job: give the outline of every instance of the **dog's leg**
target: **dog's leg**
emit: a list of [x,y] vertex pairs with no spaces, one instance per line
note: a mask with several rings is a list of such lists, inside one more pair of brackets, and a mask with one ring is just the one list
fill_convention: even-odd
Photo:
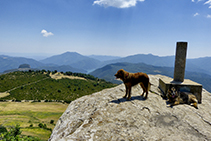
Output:
[[129,90],[126,84],[125,85],[126,93],[123,98],[126,98],[128,94],[128,90]]
[[195,97],[191,97],[191,103],[193,103],[193,105],[197,110],[198,108],[197,103],[198,105],[198,101]]
[[175,101],[174,103],[171,103],[171,106],[178,105],[180,104],[179,101]]
[[197,109],[198,109],[197,102],[193,103],[193,106]]
[[145,97],[146,100],[148,97],[148,91],[150,87],[149,88],[150,85],[148,81],[146,84],[145,82],[145,88],[144,86],[146,94]]
[[143,96],[146,91],[145,92],[145,88],[142,82],[140,84],[141,88],[142,86],[143,93],[140,95]]
[[149,98],[148,97],[148,91],[146,91],[145,99]]
[[133,87],[129,86],[128,90],[129,94],[128,92],[128,96],[127,100],[130,100],[131,96],[131,90],[132,88]]

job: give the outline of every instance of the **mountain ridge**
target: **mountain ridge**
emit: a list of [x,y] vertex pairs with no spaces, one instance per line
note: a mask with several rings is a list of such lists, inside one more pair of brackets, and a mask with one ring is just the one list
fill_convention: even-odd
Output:
[[[25,59],[33,61],[32,60],[38,64],[34,67],[33,67],[32,63],[28,64],[34,68],[42,66],[60,66],[64,65],[66,66],[70,66],[77,69],[83,70],[89,72],[102,67],[106,65],[115,63],[119,62],[138,63],[143,63],[155,66],[172,67],[174,67],[174,56],[158,56],[151,54],[137,54],[124,57],[103,56],[97,55],[85,56],[80,54],[76,52],[67,52],[58,55],[54,55],[43,60],[39,61],[38,61],[31,59]],[[205,73],[210,75],[211,73],[211,65],[209,65],[211,61],[211,57],[200,57],[202,58],[191,59],[187,59],[186,62],[186,71],[199,72]],[[20,63],[16,62],[20,59],[18,58],[14,58],[12,62],[5,61],[5,59],[2,59],[8,56],[2,56],[1,54],[0,58],[1,62],[0,63],[1,69],[0,67],[0,72],[2,72],[6,70],[11,69],[17,68]],[[28,61],[22,61],[21,64],[25,63]],[[5,66],[6,63],[9,66]],[[9,57],[12,58],[14,57]],[[99,60],[96,59],[98,58]],[[101,60],[106,60],[104,61]]]
[[25,64],[31,64],[29,65],[33,68],[36,68],[44,65],[40,62],[30,58],[18,57],[12,57],[5,55],[0,55],[0,72],[4,72],[5,70],[9,70],[18,68],[20,66],[18,65]]
[[67,65],[72,66],[72,67],[81,69],[90,70],[95,68],[98,67],[101,62],[98,60],[85,56],[82,55],[76,52],[66,52],[64,53],[59,55],[55,55],[47,58],[43,60],[41,60],[42,63],[49,64],[63,65]]

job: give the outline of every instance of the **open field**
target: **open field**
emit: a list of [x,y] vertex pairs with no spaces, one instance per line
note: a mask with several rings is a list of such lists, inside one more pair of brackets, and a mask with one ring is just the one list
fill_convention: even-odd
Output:
[[[43,102],[33,102],[35,103],[27,102],[0,102],[0,125],[3,126],[7,128],[11,126],[15,126],[16,124],[20,124],[21,130],[23,135],[28,135],[40,138],[42,140],[48,140],[49,136],[51,135],[51,131],[54,127],[56,123],[60,116],[61,116],[68,106],[68,104],[65,104],[53,102],[47,102],[49,103]],[[41,123],[47,127],[48,128],[40,128],[38,125]]]

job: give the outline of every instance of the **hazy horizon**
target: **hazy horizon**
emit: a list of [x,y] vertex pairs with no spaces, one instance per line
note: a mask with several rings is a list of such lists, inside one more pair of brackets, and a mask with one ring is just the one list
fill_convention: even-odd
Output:
[[89,1],[83,0],[72,1],[64,0],[19,0],[0,0],[0,53],[14,54],[19,56],[21,54],[30,54],[42,57],[46,55],[49,56],[61,54],[65,52],[77,52],[83,55],[103,55],[124,57],[137,54],[151,54],[159,56],[171,56],[175,54],[176,42],[180,41],[184,41],[188,42],[187,58],[195,58],[211,56],[211,39],[211,0],[159,0],[155,1],[143,0],[93,0]]
[[[68,51],[58,54],[42,53],[11,53],[13,52],[9,53],[6,53],[0,52],[0,55],[4,55],[12,57],[22,57],[32,59],[39,61],[40,61],[49,57],[55,56],[56,55],[60,55],[67,52],[71,52],[72,51]],[[133,54],[125,56],[118,56],[108,55],[92,54],[85,55],[78,52],[77,53],[81,54],[79,55],[88,56],[101,56],[120,57],[122,58],[135,55],[139,55],[137,54]],[[152,54],[152,53],[145,54],[143,53],[138,53],[141,54],[147,55],[151,54],[155,56],[163,57],[170,56],[176,56],[174,55],[164,55],[164,56]],[[186,59],[194,59],[207,57],[211,57],[211,56],[203,56],[205,57],[189,58]]]

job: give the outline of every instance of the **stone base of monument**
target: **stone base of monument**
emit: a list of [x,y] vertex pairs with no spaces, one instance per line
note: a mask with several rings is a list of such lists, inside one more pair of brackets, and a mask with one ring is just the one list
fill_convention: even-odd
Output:
[[165,96],[166,96],[167,92],[169,88],[174,87],[178,90],[181,91],[189,92],[193,93],[196,97],[198,101],[198,103],[201,103],[202,97],[202,85],[193,81],[192,81],[188,79],[184,79],[184,81],[182,82],[177,82],[173,81],[173,79],[169,77],[165,76],[162,76],[159,80],[159,87]]

